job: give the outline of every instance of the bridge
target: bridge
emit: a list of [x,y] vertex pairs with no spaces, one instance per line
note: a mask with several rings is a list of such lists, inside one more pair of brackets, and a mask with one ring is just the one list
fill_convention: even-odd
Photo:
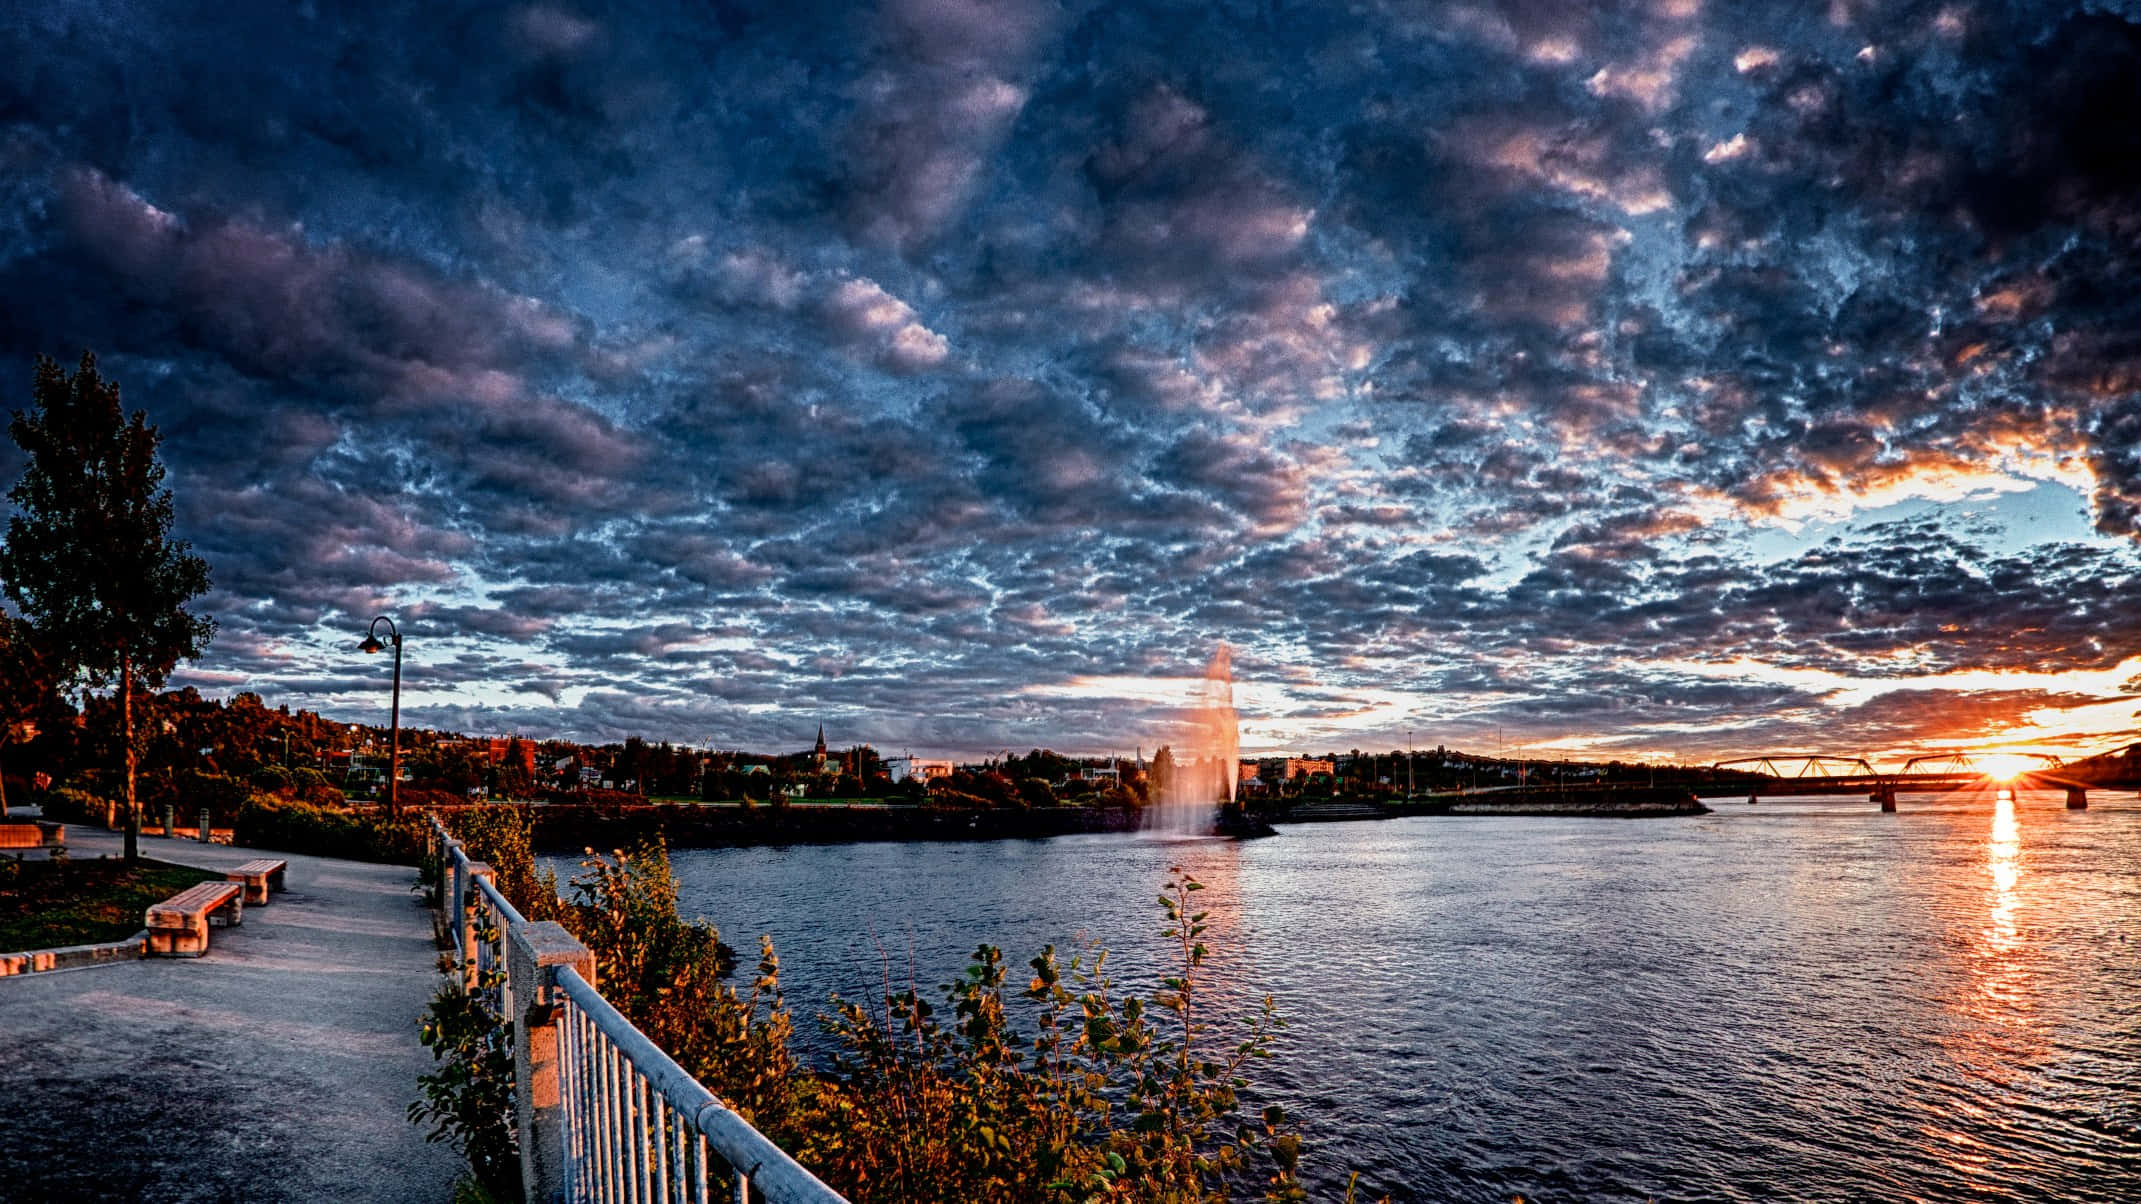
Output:
[[2087,783],[2068,773],[2062,758],[2046,753],[1957,749],[1910,756],[1894,772],[1883,772],[1863,757],[1815,753],[1777,753],[1734,758],[1713,763],[1712,770],[1750,774],[1748,803],[1754,803],[1764,794],[1772,797],[1864,793],[1885,812],[1896,811],[1896,796],[1902,792],[1942,792],[1999,787],[2065,790],[2067,808],[2078,811],[2087,807]]

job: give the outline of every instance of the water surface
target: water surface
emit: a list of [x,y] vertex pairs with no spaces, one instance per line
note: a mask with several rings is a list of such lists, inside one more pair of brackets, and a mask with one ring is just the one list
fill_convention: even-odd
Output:
[[2066,812],[2058,794],[1909,796],[1888,816],[1859,799],[1717,802],[1718,814],[1695,819],[1441,818],[1285,827],[1279,837],[1246,843],[1092,836],[1025,842],[880,844],[676,852],[684,912],[712,919],[741,952],[770,932],[782,955],[790,1005],[806,1018],[828,992],[947,982],[979,942],[1000,944],[1014,969],[1043,944],[1105,943],[1121,985],[1146,991],[1160,946],[1154,894],[1174,863],[1204,879],[1216,920],[1214,988],[1237,1012],[1268,991],[1291,1022],[1280,1056],[1260,1069],[1260,1084],[1305,1121],[1319,1197],[1334,1196],[1346,1170],[1395,1200],[1867,1200],[2141,1200],[2141,807],[2130,792],[2095,794],[2088,812]]

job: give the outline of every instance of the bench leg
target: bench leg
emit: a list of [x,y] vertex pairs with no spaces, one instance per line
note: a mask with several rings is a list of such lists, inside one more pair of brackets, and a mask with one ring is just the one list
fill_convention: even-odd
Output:
[[206,915],[182,928],[149,928],[149,955],[159,957],[182,957],[197,958],[206,954],[208,946],[207,918]]

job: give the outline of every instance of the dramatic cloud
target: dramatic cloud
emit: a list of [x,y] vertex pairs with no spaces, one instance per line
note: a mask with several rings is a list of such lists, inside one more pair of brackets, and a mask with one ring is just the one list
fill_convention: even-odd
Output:
[[2130,603],[2141,549],[2141,9],[2129,4],[1377,4],[1243,11],[1205,4],[945,0],[626,4],[430,5],[260,13],[206,4],[26,5],[0,33],[0,373],[22,399],[34,357],[91,350],[163,429],[181,530],[213,563],[220,640],[181,680],[355,715],[379,711],[379,685],[349,648],[371,614],[393,612],[409,630],[411,714],[462,728],[789,747],[815,730],[920,752],[1153,745],[1216,640],[1234,643],[1252,747],[1392,747],[1409,730],[1477,748],[1498,728],[1527,747],[1688,757],[1789,747],[1878,751],[2018,735],[2092,748],[2136,735],[2141,622]]

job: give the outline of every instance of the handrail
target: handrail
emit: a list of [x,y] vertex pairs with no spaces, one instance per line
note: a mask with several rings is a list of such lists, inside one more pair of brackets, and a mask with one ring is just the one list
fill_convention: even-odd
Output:
[[[768,1204],[847,1204],[840,1196],[719,1100],[622,1014],[572,964],[560,963],[537,969],[544,977],[526,983],[514,967],[510,991],[562,995],[556,1045],[561,1062],[556,1082],[564,1121],[561,1132],[528,1121],[526,1108],[516,1105],[526,1175],[555,1155],[564,1169],[562,1185],[541,1177],[567,1200],[710,1201],[709,1150],[734,1174],[732,1200],[744,1204],[755,1193]],[[469,856],[436,814],[430,815],[441,864],[438,901],[449,913],[455,949],[470,990],[480,992],[495,1012],[505,1012],[501,949],[524,932],[551,929],[583,958],[588,952],[553,925],[531,925]],[[472,924],[478,909],[488,910],[492,919]],[[532,1052],[516,1047],[516,1059]]]
[[[488,877],[479,875],[474,878],[474,884],[490,907],[512,925],[526,924],[526,920],[496,887]],[[469,864],[464,854],[457,848],[454,853],[462,865]]]
[[[724,1104],[635,1026],[573,968],[563,965],[556,969],[554,983],[587,1020],[595,1032],[615,1049],[694,1133],[701,1135],[729,1166],[771,1204],[847,1204],[844,1199]],[[693,1196],[687,1183],[678,1182],[678,1194],[688,1199],[704,1199],[703,1191]],[[672,1182],[663,1166],[652,1169],[662,1183]],[[583,1175],[571,1175],[568,1182],[576,1184],[586,1181]],[[578,1081],[568,1075],[568,1095]],[[575,1119],[583,1128],[589,1118],[582,1114]],[[674,1159],[680,1169],[684,1159]]]

